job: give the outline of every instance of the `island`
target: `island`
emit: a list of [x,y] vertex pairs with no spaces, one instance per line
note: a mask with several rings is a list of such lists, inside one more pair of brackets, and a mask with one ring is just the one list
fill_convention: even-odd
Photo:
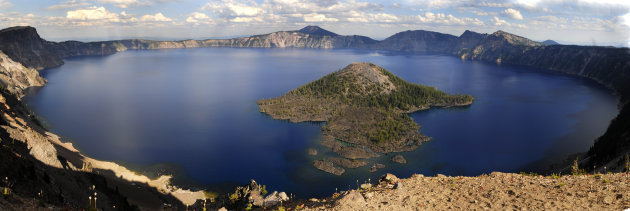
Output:
[[381,67],[371,63],[352,63],[344,68],[293,90],[280,97],[269,99],[264,99],[257,101],[261,112],[269,115],[273,118],[294,122],[315,121],[326,122],[322,128],[322,145],[331,149],[340,156],[349,160],[341,161],[337,158],[315,161],[314,166],[321,170],[338,175],[344,172],[332,164],[341,163],[358,162],[364,165],[368,164],[360,159],[378,157],[380,153],[386,153],[410,151],[417,149],[422,143],[431,140],[426,136],[420,134],[418,125],[406,114],[413,112],[434,107],[468,106],[474,100],[473,96],[460,94],[452,95],[441,91],[436,88],[407,82]]

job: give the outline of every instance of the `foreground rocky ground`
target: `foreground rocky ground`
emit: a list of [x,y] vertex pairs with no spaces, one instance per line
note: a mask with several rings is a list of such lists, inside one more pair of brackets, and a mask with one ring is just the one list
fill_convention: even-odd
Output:
[[420,175],[415,175],[407,179],[398,179],[389,174],[386,180],[383,176],[380,183],[368,189],[366,184],[363,189],[341,192],[325,199],[315,199],[286,203],[284,208],[294,210],[302,206],[301,210],[444,210],[448,209],[461,210],[605,210],[622,210],[630,208],[630,174],[626,173],[602,174],[574,176],[569,175],[561,176],[538,176],[496,172],[489,175],[483,175],[476,177],[449,177],[440,175],[433,177],[427,177]]

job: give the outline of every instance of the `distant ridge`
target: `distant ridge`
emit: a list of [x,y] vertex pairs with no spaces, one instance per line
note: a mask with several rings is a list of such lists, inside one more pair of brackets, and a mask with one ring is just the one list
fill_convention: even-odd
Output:
[[332,36],[330,37],[340,36],[337,34],[321,28],[319,26],[315,26],[309,25],[297,31],[307,34],[325,36]]
[[546,40],[542,42],[543,44],[548,45],[559,45],[559,43],[553,40]]

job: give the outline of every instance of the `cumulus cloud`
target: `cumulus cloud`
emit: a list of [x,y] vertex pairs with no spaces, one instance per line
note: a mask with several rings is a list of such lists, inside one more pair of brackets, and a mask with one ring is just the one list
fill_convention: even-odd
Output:
[[256,3],[252,1],[245,3],[229,0],[225,0],[221,1],[213,1],[206,4],[202,7],[203,10],[207,10],[219,15],[219,16],[226,17],[249,16],[249,17],[258,15],[263,13],[263,9]]
[[511,25],[506,21],[501,19],[495,16],[489,21],[494,25],[497,26],[506,26]]
[[90,5],[85,1],[87,0],[67,0],[69,1],[62,2],[58,4],[47,7],[46,9],[51,10],[58,10],[70,8],[82,7]]
[[139,19],[142,21],[153,22],[167,22],[172,21],[172,19],[164,16],[162,13],[157,13],[153,15],[150,15],[148,14],[143,16]]
[[372,13],[360,12],[352,11],[349,13],[350,17],[346,18],[347,21],[352,22],[373,23],[392,23],[402,21],[400,20],[402,19],[395,15],[386,13]]
[[159,12],[154,14],[148,14],[140,16],[140,18],[136,18],[137,16],[128,13],[124,11],[117,13],[108,11],[105,7],[89,7],[87,8],[67,11],[65,19],[56,20],[61,23],[65,21],[65,25],[86,26],[98,25],[117,24],[134,25],[142,23],[151,25],[163,22],[172,22],[173,20]]
[[307,14],[303,16],[305,22],[335,22],[340,21],[336,18],[331,18],[327,17],[324,15],[323,14],[311,13],[312,14]]
[[0,9],[5,9],[13,6],[14,5],[7,0],[0,0]]
[[186,18],[186,22],[191,23],[195,23],[206,22],[211,19],[210,17],[203,13],[197,12],[193,12]]
[[119,14],[113,13],[110,12],[103,7],[92,7],[85,9],[81,9],[69,11],[67,12],[66,17],[67,18],[71,20],[84,20],[82,21],[91,20],[114,20],[114,22],[120,21],[119,20]]
[[[332,22],[362,20],[365,18],[370,19],[369,17],[358,17],[370,15],[364,14],[357,16],[358,13],[375,12],[383,11],[383,6],[379,4],[349,0],[342,1],[334,0],[269,0],[259,3],[248,0],[220,0],[218,1],[210,1],[203,6],[202,10],[208,11],[225,20],[233,22],[254,22],[258,21],[273,22],[283,21],[288,22]],[[388,20],[392,19],[384,16]]]
[[490,24],[496,26],[498,26],[502,28],[507,27],[519,28],[523,29],[528,28],[526,25],[522,24],[517,24],[511,23],[505,20],[501,19],[496,16],[495,16],[491,19],[490,20]]
[[427,12],[423,15],[419,15],[417,16],[417,20],[423,23],[439,24],[450,25],[484,25],[483,21],[480,20],[476,18],[458,18],[450,14],[447,15],[443,13],[437,13]]
[[510,8],[508,8],[501,12],[502,15],[509,18],[516,20],[522,20],[523,18],[522,13],[521,15],[520,11]]
[[124,8],[139,6],[145,6],[152,5],[153,3],[149,1],[129,0],[97,0],[102,3],[112,4],[117,7]]

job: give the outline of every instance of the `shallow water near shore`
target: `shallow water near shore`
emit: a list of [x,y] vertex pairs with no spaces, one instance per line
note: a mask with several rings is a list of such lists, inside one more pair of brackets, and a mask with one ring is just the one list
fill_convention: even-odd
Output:
[[[511,172],[545,167],[532,165],[541,160],[558,159],[574,153],[588,150],[594,139],[603,133],[616,113],[617,100],[611,92],[590,81],[534,69],[461,60],[455,57],[438,55],[413,55],[368,51],[346,50],[205,48],[145,51],[128,51],[104,57],[81,57],[66,59],[64,66],[41,71],[50,83],[25,97],[26,104],[46,121],[51,131],[72,140],[74,146],[85,154],[98,159],[116,161],[129,165],[132,169],[153,174],[175,173],[175,184],[217,190],[232,190],[236,184],[246,184],[252,177],[271,190],[285,191],[304,198],[329,195],[335,191],[356,187],[357,181],[375,180],[381,174],[390,172],[402,177],[418,174],[475,175],[497,171]],[[293,123],[272,119],[258,111],[256,100],[280,96],[288,91],[346,66],[352,62],[372,62],[410,82],[432,86],[449,93],[470,94],[476,98],[471,106],[459,108],[435,108],[410,114],[421,127],[421,133],[434,138],[415,151],[402,153],[407,158],[408,164],[396,164],[388,160],[395,154],[384,155],[370,161],[386,164],[386,168],[373,173],[368,172],[369,166],[347,170],[343,176],[335,176],[315,169],[310,162],[334,154],[319,145],[321,123]],[[306,153],[308,146],[319,150],[317,157]]]

